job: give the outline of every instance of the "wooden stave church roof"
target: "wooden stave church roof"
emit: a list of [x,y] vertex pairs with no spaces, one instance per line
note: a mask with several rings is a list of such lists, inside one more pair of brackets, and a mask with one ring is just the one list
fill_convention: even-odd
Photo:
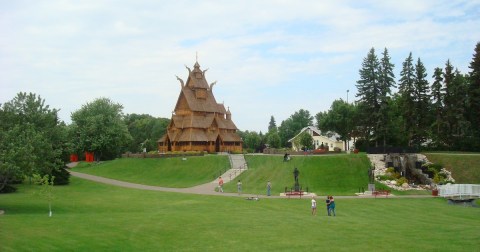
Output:
[[[189,110],[197,113],[193,115],[181,115],[173,114],[170,124],[168,128],[176,128],[182,130],[171,132],[169,131],[157,141],[162,142],[166,140],[167,136],[172,141],[215,141],[218,135],[223,141],[242,142],[242,140],[237,133],[225,132],[221,131],[217,132],[205,132],[204,129],[210,126],[214,121],[219,129],[234,130],[239,130],[232,120],[224,117],[224,115],[231,115],[230,111],[225,109],[224,105],[216,102],[212,91],[214,83],[208,85],[205,77],[205,73],[208,69],[201,72],[200,66],[196,61],[193,72],[187,67],[189,74],[186,85],[181,84],[181,91],[175,107],[175,111],[181,110],[181,99],[185,99]],[[195,92],[196,89],[202,89],[206,91],[206,99],[196,99]],[[196,78],[196,76],[201,76],[201,78]]]

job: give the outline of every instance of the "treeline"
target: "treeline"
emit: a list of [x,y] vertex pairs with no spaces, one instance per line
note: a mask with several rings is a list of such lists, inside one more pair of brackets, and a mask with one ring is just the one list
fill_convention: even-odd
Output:
[[[340,136],[339,140],[345,141],[354,140],[356,148],[362,149],[375,146],[401,146],[419,149],[438,150],[480,151],[480,43],[477,43],[469,67],[470,73],[461,73],[448,59],[443,67],[437,67],[430,76],[420,58],[414,59],[411,52],[404,61],[397,81],[394,72],[394,67],[386,47],[379,58],[373,47],[363,60],[356,85],[357,89],[356,101],[349,103],[341,99],[334,101],[328,111],[315,114],[315,125],[322,131],[334,131]],[[259,151],[266,145],[277,148],[290,147],[288,140],[295,136],[302,128],[313,124],[313,118],[308,111],[301,109],[277,126],[272,115],[267,133],[247,131],[241,133],[246,150]]]
[[156,118],[149,115],[123,114],[123,106],[113,102],[107,98],[100,98],[84,105],[71,115],[72,123],[68,125],[58,119],[58,110],[50,108],[40,96],[32,93],[19,93],[16,97],[0,106],[0,192],[10,192],[15,190],[13,184],[21,182],[26,178],[30,181],[37,175],[43,177],[47,176],[55,184],[68,184],[69,174],[65,169],[65,165],[69,160],[70,154],[77,154],[81,157],[84,152],[94,152],[96,161],[115,158],[126,152],[157,151],[156,142],[166,131],[170,119],[162,118]]

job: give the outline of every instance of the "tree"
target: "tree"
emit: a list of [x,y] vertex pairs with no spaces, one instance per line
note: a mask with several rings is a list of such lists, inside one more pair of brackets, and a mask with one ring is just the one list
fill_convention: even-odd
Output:
[[380,62],[379,78],[379,82],[380,98],[379,96],[380,104],[380,108],[378,112],[379,116],[377,129],[378,127],[379,134],[383,139],[383,146],[387,146],[387,141],[389,129],[389,116],[388,109],[391,93],[392,88],[396,87],[395,82],[395,76],[393,72],[394,66],[390,61],[390,56],[389,56],[387,48],[384,48],[383,56]]
[[111,159],[120,155],[122,151],[126,149],[132,138],[123,120],[122,105],[113,102],[107,98],[99,98],[82,106],[82,108],[72,113],[72,123],[74,128],[75,136],[74,140],[76,147],[79,151],[95,152],[95,159],[98,161],[102,159]]
[[313,137],[306,131],[304,131],[298,136],[300,145],[302,146],[304,150],[311,149],[313,148]]
[[137,114],[129,114],[125,116],[124,120],[129,132],[132,137],[132,141],[128,147],[128,151],[133,152],[142,152],[144,147],[148,151],[152,151],[157,150],[157,140],[165,133],[170,120],[166,118],[156,118],[150,115],[144,114],[141,115]]
[[279,135],[282,142],[282,146],[286,146],[289,140],[301,131],[305,127],[313,125],[313,118],[308,110],[301,109],[296,112],[287,119],[283,121],[278,129]]
[[65,145],[65,134],[63,124],[59,122],[56,109],[50,109],[43,99],[35,94],[31,93],[27,94],[21,92],[12,100],[4,104],[0,110],[0,191],[13,181],[18,180],[24,176],[31,178],[35,174],[52,176],[53,173],[64,168],[65,164],[62,155]]
[[373,136],[376,146],[378,146],[378,128],[380,116],[381,100],[381,94],[382,92],[380,84],[380,64],[374,50],[376,49],[372,48],[363,60],[361,69],[359,70],[360,80],[358,80],[356,85],[358,92],[356,95],[359,99],[358,101],[363,109],[362,111],[364,116],[359,126],[363,128],[365,138],[368,143]]
[[445,89],[444,110],[445,128],[442,135],[447,145],[450,149],[456,149],[455,145],[458,145],[468,130],[469,124],[466,120],[465,116],[466,104],[466,95],[468,83],[467,82],[468,78],[463,75],[457,70],[454,71],[454,68],[448,59],[447,61],[443,75]]
[[416,79],[414,66],[413,63],[412,53],[411,52],[405,60],[402,65],[402,70],[400,74],[401,77],[399,81],[400,107],[403,112],[404,123],[403,127],[403,131],[407,139],[408,145],[412,147],[412,139],[414,135],[415,124],[415,102],[414,98],[415,88],[414,84]]
[[[468,96],[469,100],[468,107],[468,118],[472,126],[475,125],[477,126],[480,125],[480,42],[477,42],[471,63],[470,62],[469,68],[472,70],[469,72],[470,78],[468,89]],[[475,147],[476,151],[480,151],[480,127],[473,127],[474,142],[477,143]]]
[[444,113],[444,105],[445,89],[443,86],[443,70],[438,67],[434,69],[434,73],[432,77],[434,80],[431,86],[432,108],[433,113],[434,111],[435,117],[434,121],[432,125],[432,132],[431,137],[435,145],[438,146],[443,145],[443,141],[441,135],[441,130],[443,127],[444,121],[443,117]]
[[420,58],[418,58],[415,68],[414,94],[415,120],[415,126],[413,130],[413,145],[418,148],[423,143],[424,143],[428,136],[428,130],[431,124],[431,118],[429,110],[430,109],[430,105],[429,84],[426,78],[428,76],[425,68]]
[[244,132],[238,131],[239,134],[243,140],[243,149],[249,152],[259,152],[263,150],[263,135],[260,131],[260,134],[254,131],[248,131],[248,130]]
[[47,201],[49,205],[49,217],[53,216],[52,215],[52,203],[55,198],[53,191],[53,187],[55,178],[54,176],[50,177],[48,175],[42,176],[36,174],[34,177],[35,183],[41,186],[41,188],[39,192],[38,193],[39,196],[45,198]]
[[268,128],[268,132],[271,132],[273,130],[277,130],[277,128],[275,120],[273,116],[271,116]]
[[347,149],[347,141],[349,141],[351,132],[355,129],[354,118],[354,105],[347,103],[341,99],[333,102],[328,112],[321,112],[316,116],[319,121],[317,122],[319,129],[323,132],[332,131],[336,133],[340,136],[340,140],[344,141],[345,145],[345,149]]

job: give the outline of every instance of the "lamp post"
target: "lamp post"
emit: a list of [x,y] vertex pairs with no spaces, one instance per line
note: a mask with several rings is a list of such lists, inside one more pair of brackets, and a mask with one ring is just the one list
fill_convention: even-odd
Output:
[[[349,153],[349,143],[350,139],[349,138],[349,133],[347,136],[346,148],[347,153]],[[348,97],[349,91],[347,88],[347,105],[348,103]],[[348,121],[347,122],[347,129],[348,127]],[[348,118],[346,119],[348,120]]]

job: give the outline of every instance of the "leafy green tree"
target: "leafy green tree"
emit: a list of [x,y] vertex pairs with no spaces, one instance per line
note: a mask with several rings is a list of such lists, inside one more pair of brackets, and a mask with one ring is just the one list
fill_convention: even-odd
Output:
[[280,148],[281,146],[281,139],[279,134],[277,130],[276,129],[271,131],[266,134],[266,141],[268,145],[272,148]]
[[353,104],[347,103],[341,99],[333,102],[328,112],[321,112],[316,116],[319,121],[317,121],[318,128],[323,132],[332,131],[336,133],[340,136],[340,140],[344,141],[345,145],[345,149],[347,149],[347,143],[350,139],[351,134],[355,128],[354,119],[355,113],[355,109]]
[[307,149],[312,149],[313,147],[313,137],[306,131],[304,131],[298,136],[300,145],[302,146],[304,150]]
[[248,131],[248,130],[244,132],[239,131],[239,134],[243,140],[243,148],[248,152],[259,152],[263,150],[263,146],[262,146],[264,141],[263,139],[263,135],[260,131],[260,134],[254,131]]
[[95,152],[95,159],[98,161],[102,159],[111,159],[117,157],[126,149],[132,138],[123,120],[122,105],[114,102],[107,98],[99,98],[82,106],[82,108],[72,113],[72,124],[74,128],[75,136],[74,142],[76,147],[79,151]]
[[156,118],[150,115],[144,114],[141,115],[137,114],[129,114],[125,116],[124,121],[128,128],[129,132],[132,137],[132,140],[128,148],[129,152],[142,152],[144,147],[148,151],[152,151],[157,150],[157,140],[165,133],[170,120],[166,118]]
[[375,49],[373,47],[362,61],[362,67],[359,71],[360,78],[357,82],[356,86],[358,91],[356,95],[359,99],[358,102],[362,108],[363,120],[359,121],[359,127],[362,128],[363,136],[368,144],[372,137],[375,141],[375,145],[378,146],[379,122],[381,117],[380,113],[381,105],[381,97],[382,91],[380,83],[380,63],[375,53]]
[[467,115],[471,125],[474,126],[476,125],[477,127],[472,127],[474,137],[473,142],[477,144],[474,145],[474,150],[480,151],[480,127],[478,127],[480,124],[480,41],[476,45],[472,60],[469,66],[471,70],[469,73],[470,79],[468,90],[468,96],[469,100],[468,109],[468,115]]
[[288,146],[288,141],[301,131],[305,127],[313,125],[313,118],[308,110],[301,109],[297,111],[287,119],[283,121],[278,129],[279,135],[282,142],[282,146]]
[[20,92],[14,99],[3,104],[0,110],[0,190],[13,181],[17,180],[24,176],[32,178],[34,174],[47,175],[51,176],[54,172],[64,168],[65,164],[62,155],[65,144],[65,134],[63,124],[59,122],[56,109],[50,109],[43,99],[35,94],[31,93],[28,94]]
[[51,176],[51,177],[47,175],[41,176],[37,174],[35,174],[34,179],[35,183],[41,186],[40,190],[37,194],[41,197],[46,199],[48,203],[49,207],[49,217],[51,217],[53,213],[52,210],[52,203],[55,198],[55,196],[53,192],[53,188],[55,177],[56,176]]

